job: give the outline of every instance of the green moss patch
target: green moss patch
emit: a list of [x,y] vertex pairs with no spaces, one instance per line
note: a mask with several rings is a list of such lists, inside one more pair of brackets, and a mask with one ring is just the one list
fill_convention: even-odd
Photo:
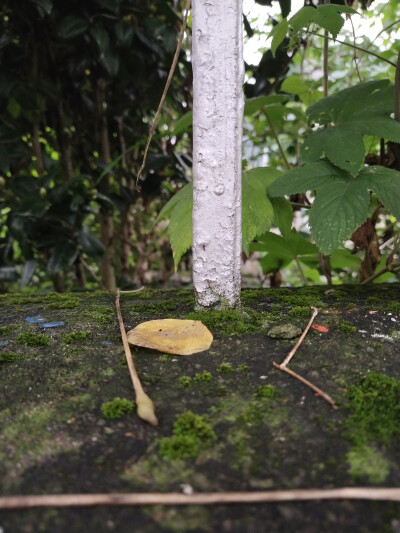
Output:
[[0,352],[0,364],[5,363],[11,363],[21,357],[20,354],[15,353],[11,352]]
[[254,311],[248,308],[239,311],[235,310],[205,310],[193,312],[186,314],[185,318],[191,320],[199,320],[213,332],[225,335],[238,335],[251,332],[261,332],[265,330],[265,323],[268,319],[268,313]]
[[216,435],[209,423],[205,415],[195,415],[192,411],[188,411],[177,416],[173,428],[173,436],[163,438],[160,443],[160,455],[163,457],[176,459],[183,458],[189,458],[194,459],[204,450],[208,448],[215,439]]
[[44,334],[37,334],[33,332],[25,332],[27,333],[22,333],[17,336],[16,341],[27,346],[34,347],[45,346],[50,343],[50,337]]
[[90,332],[88,331],[81,331],[79,332],[74,332],[63,335],[63,342],[66,344],[70,344],[72,343],[86,340],[90,334]]
[[400,434],[400,382],[383,374],[370,372],[367,377],[360,378],[358,384],[350,386],[345,395],[348,400],[347,408],[349,415],[345,425],[348,438],[357,445],[366,444],[371,441],[376,441],[388,446],[394,436]]
[[195,382],[207,382],[212,380],[212,375],[211,373],[207,371],[204,371],[200,373],[196,373],[192,380]]
[[350,323],[346,321],[342,321],[337,325],[337,329],[342,332],[347,333],[353,333],[357,332],[357,327],[350,324]]
[[101,407],[101,411],[104,418],[109,419],[115,419],[120,418],[131,412],[134,408],[135,404],[131,401],[120,397],[116,397],[111,401],[103,403]]
[[235,371],[231,364],[232,363],[223,363],[217,368],[217,372],[222,373],[228,374],[229,373],[234,373]]
[[357,384],[349,387],[345,395],[348,400],[347,408],[349,415],[344,424],[345,434],[348,439],[354,446],[347,455],[351,474],[356,478],[366,476],[372,482],[384,482],[390,470],[390,463],[378,448],[379,446],[388,447],[394,442],[396,436],[400,434],[400,381],[372,371],[367,377],[360,378]]
[[346,458],[349,464],[349,472],[354,479],[359,479],[363,477],[367,477],[370,483],[383,483],[389,474],[390,472],[391,463],[386,459],[382,453],[372,446],[362,445],[353,448],[346,456]]
[[310,307],[302,306],[295,306],[288,312],[289,316],[307,318],[311,316],[312,312],[312,311]]
[[13,325],[10,325],[6,326],[0,327],[0,337],[9,335],[13,330],[17,329],[17,326]]
[[90,308],[83,311],[82,314],[83,317],[91,319],[100,325],[104,325],[116,322],[117,318],[115,309],[111,306],[93,305]]

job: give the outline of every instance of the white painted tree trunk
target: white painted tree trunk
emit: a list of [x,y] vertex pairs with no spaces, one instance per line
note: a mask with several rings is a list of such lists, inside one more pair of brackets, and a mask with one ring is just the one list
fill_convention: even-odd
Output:
[[241,227],[241,178],[243,95],[242,88],[244,73],[242,23],[242,0],[192,0],[192,26],[193,101],[193,183],[194,187],[193,210],[193,277],[197,307],[234,307],[240,303]]

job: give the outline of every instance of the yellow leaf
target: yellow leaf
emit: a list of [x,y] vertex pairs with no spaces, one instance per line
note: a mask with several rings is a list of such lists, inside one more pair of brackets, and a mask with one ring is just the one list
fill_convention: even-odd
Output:
[[141,323],[135,328],[127,333],[128,341],[132,344],[157,350],[163,352],[179,355],[188,355],[206,350],[210,347],[213,337],[210,331],[199,321],[171,319],[163,319],[161,320],[154,320]]

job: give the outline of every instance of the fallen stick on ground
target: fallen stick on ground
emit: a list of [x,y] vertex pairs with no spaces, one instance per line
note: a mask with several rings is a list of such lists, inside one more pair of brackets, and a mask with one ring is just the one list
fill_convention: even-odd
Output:
[[311,307],[313,311],[312,315],[306,327],[293,348],[290,351],[281,364],[279,364],[274,361],[273,366],[284,372],[285,372],[301,382],[313,390],[328,402],[334,409],[338,409],[338,407],[334,401],[329,395],[306,379],[297,373],[288,368],[287,366],[299,347],[303,341],[320,309],[321,308]]
[[400,501],[400,488],[347,487],[332,489],[302,489],[275,491],[234,492],[218,492],[189,494],[175,493],[121,493],[99,494],[74,494],[14,496],[0,497],[0,509],[19,509],[39,507],[77,507],[100,506],[132,506],[155,505],[204,505],[242,503],[265,503],[319,500],[340,500],[344,499],[361,500]]
[[[137,407],[137,413],[139,417],[154,426],[158,426],[158,421],[155,412],[154,404],[148,395],[144,391],[139,378],[133,359],[129,345],[124,325],[120,307],[120,290],[117,288],[116,297],[116,310],[126,358],[136,396],[135,399]],[[135,291],[126,291],[129,292],[137,292],[142,289]]]

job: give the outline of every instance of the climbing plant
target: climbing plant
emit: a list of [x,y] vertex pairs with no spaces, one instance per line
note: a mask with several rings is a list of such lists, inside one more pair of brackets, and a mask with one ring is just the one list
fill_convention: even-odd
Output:
[[[248,67],[254,82],[246,82],[245,93],[255,97],[247,99],[245,106],[243,196],[243,252],[261,252],[261,264],[265,274],[276,273],[293,262],[301,273],[301,283],[320,280],[323,274],[329,279],[354,281],[354,269],[358,270],[358,281],[393,279],[399,274],[400,161],[399,154],[400,132],[400,69],[393,44],[387,37],[399,14],[393,2],[389,2],[384,17],[389,28],[380,51],[372,40],[359,44],[347,39],[341,47],[373,59],[379,66],[367,76],[358,59],[344,72],[343,61],[328,68],[328,56],[340,50],[337,39],[346,17],[360,17],[359,13],[351,7],[337,4],[306,6],[293,15],[274,20],[270,45],[257,68]],[[190,245],[190,184],[164,207],[159,218],[170,217],[169,233],[176,265]],[[250,170],[252,154],[248,145],[261,149],[259,160],[266,160],[269,165]],[[319,67],[319,78],[305,74],[309,57],[312,69]],[[301,213],[300,228],[297,217],[297,231],[292,228],[293,213]],[[311,43],[319,42],[321,52],[308,52]],[[273,58],[281,60],[280,69],[271,68]],[[350,86],[342,86],[348,70]],[[280,235],[267,231],[274,227],[279,230]],[[386,80],[380,64],[386,65]],[[334,69],[341,67],[340,77]]]

